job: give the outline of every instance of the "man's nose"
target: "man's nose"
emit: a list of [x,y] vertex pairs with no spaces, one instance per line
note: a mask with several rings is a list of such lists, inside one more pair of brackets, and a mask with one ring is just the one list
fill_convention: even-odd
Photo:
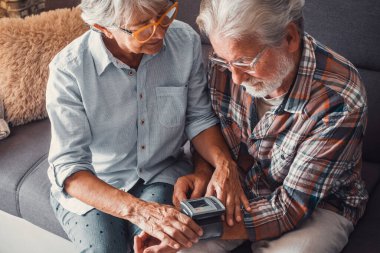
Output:
[[232,66],[231,65],[230,70],[232,74],[232,78],[234,82],[234,83],[239,85],[245,81],[249,79],[249,75],[246,73],[236,68]]

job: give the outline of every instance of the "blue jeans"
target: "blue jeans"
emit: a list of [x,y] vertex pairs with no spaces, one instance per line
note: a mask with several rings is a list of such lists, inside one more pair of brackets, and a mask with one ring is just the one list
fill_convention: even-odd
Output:
[[[115,217],[95,209],[92,210],[83,215],[78,215],[65,209],[57,202],[55,198],[51,196],[50,199],[54,212],[62,227],[79,252],[124,253],[133,251],[133,237],[140,233],[141,229],[137,226],[131,223],[126,220]],[[173,186],[165,183],[156,183],[144,185],[143,181],[141,180],[128,192],[136,197],[149,202],[155,202],[172,205]]]

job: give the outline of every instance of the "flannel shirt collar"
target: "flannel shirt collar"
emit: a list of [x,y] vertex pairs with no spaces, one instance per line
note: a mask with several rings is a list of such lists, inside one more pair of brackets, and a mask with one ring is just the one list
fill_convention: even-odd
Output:
[[314,74],[316,67],[316,61],[314,48],[315,46],[315,42],[313,38],[309,35],[306,32],[303,37],[303,50],[301,58],[299,65],[296,79],[292,87],[290,92],[284,100],[284,103],[280,106],[286,111],[292,113],[301,113],[308,101],[310,96],[311,86]]

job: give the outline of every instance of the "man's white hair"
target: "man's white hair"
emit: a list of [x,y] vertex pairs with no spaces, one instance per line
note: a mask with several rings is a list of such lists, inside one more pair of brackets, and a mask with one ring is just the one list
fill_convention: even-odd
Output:
[[87,24],[91,25],[98,24],[102,26],[107,27],[115,25],[118,26],[130,24],[133,19],[142,15],[150,15],[154,16],[171,1],[167,0],[82,0],[80,6],[82,10],[82,18]]
[[274,46],[279,45],[286,34],[286,27],[290,22],[294,22],[298,25],[300,34],[303,34],[303,18],[302,11],[305,1],[303,0],[202,0],[200,9],[200,13],[196,20],[200,30],[208,36],[213,35],[224,38],[239,40],[255,38],[264,44]]

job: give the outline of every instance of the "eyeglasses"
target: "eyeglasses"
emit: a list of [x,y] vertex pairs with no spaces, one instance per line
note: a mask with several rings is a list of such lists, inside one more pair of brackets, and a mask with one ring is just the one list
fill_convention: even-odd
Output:
[[178,2],[174,2],[161,16],[156,22],[152,23],[151,23],[140,28],[135,31],[133,31],[120,27],[116,27],[119,29],[134,37],[139,42],[143,43],[151,39],[159,25],[165,28],[169,27],[169,25],[173,22],[176,17],[178,10]]
[[234,68],[246,73],[250,74],[254,74],[256,72],[255,68],[258,62],[268,47],[264,47],[254,58],[252,57],[244,57],[234,61],[229,62],[221,58],[217,57],[215,53],[214,53],[209,56],[209,60],[214,64],[216,64],[220,66],[225,69],[229,69],[231,72],[231,67],[235,67]]

